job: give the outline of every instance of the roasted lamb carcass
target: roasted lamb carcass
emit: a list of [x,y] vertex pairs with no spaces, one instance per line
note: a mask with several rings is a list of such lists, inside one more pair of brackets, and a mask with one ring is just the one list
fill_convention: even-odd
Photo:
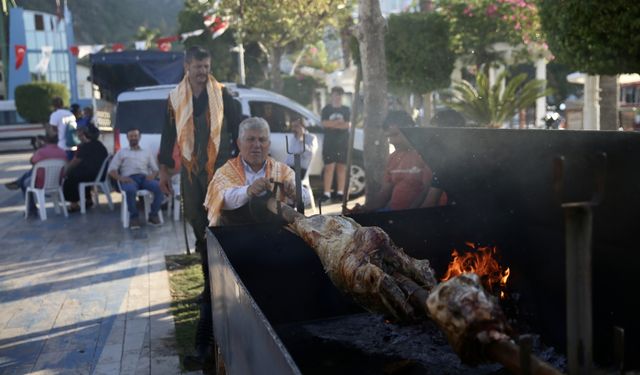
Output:
[[381,313],[400,319],[410,319],[416,316],[415,308],[408,302],[407,294],[398,283],[398,274],[408,278],[421,287],[430,290],[436,283],[434,273],[427,260],[420,260],[409,257],[402,249],[394,245],[387,234],[379,227],[362,227],[350,218],[339,216],[327,216],[317,215],[309,218],[300,217],[291,224],[291,228],[315,250],[332,282],[342,291],[352,296],[357,302],[370,311]]

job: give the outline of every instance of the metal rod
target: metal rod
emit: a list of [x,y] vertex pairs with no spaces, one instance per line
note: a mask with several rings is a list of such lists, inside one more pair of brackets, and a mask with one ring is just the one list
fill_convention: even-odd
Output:
[[353,151],[355,136],[356,124],[359,108],[359,103],[360,83],[362,79],[362,69],[360,65],[357,65],[356,80],[352,103],[349,134],[347,153],[347,158],[345,182],[343,187],[342,214],[346,214],[347,210],[347,203],[349,199],[350,191],[351,169],[353,158]]
[[294,153],[290,152],[289,147],[288,136],[285,136],[286,146],[286,150],[287,154],[293,155],[294,159],[295,182],[296,198],[296,208],[299,213],[304,214],[304,203],[302,197],[302,186],[301,163],[301,156],[306,150],[306,137],[303,133],[302,145],[303,143],[303,148],[302,153]]
[[592,371],[592,307],[591,278],[592,268],[591,262],[592,242],[592,211],[591,206],[588,202],[563,204],[565,215],[566,241],[566,283],[567,305],[567,348],[568,369],[570,375],[590,375]]
[[624,359],[625,345],[624,347],[625,334],[624,329],[617,326],[613,328],[614,332],[614,340],[613,344],[614,356],[614,363],[616,368],[619,372],[619,374],[624,375],[625,371],[624,370]]
[[521,375],[532,375],[531,361],[532,345],[533,340],[531,335],[521,335],[519,338],[518,343],[520,350],[520,361]]

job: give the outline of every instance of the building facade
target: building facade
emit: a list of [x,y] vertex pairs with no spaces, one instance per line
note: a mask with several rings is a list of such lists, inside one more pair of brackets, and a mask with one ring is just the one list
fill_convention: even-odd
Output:
[[[8,70],[7,93],[8,99],[15,99],[14,93],[17,86],[36,81],[44,81],[60,83],[68,88],[72,102],[78,101],[77,83],[76,58],[70,51],[69,47],[74,45],[74,38],[71,13],[65,8],[63,18],[59,18],[57,15],[17,8],[10,9],[9,18],[9,65]],[[44,55],[43,50],[52,49],[49,62],[43,75],[38,66]],[[16,66],[16,46],[26,46],[26,51],[21,66]]]

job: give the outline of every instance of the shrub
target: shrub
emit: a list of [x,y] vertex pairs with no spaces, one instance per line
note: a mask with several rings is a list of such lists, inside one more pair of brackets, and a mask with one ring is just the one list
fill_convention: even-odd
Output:
[[283,82],[284,82],[283,95],[284,95],[292,99],[305,106],[309,106],[312,102],[315,89],[324,86],[311,76],[298,75],[296,76],[292,76],[284,77]]
[[62,98],[64,103],[69,103],[69,93],[66,86],[60,83],[44,82],[34,82],[27,84],[18,86],[15,90],[15,101],[18,114],[29,122],[38,123],[47,123],[51,112],[51,104],[52,98],[58,96]]

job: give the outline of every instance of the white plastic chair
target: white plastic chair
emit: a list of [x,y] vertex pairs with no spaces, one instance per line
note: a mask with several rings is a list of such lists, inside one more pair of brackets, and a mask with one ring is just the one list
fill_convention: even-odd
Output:
[[[128,210],[128,206],[126,196],[126,192],[123,190],[119,181],[117,180],[118,188],[122,196],[121,209],[121,217],[123,228],[128,228],[130,223],[130,219]],[[136,197],[142,197],[143,199],[144,212],[145,220],[148,222],[149,215],[151,207],[150,208],[153,197],[153,193],[145,189],[141,189],[136,192]],[[164,224],[163,214],[161,208],[158,212],[160,222]]]
[[[34,165],[31,177],[30,186],[26,188],[25,201],[25,218],[27,218],[29,213],[29,205],[32,192],[38,206],[39,216],[42,221],[47,220],[47,216],[45,203],[46,194],[50,194],[53,200],[55,211],[59,214],[61,205],[65,217],[68,217],[68,213],[62,187],[62,176],[66,161],[58,159],[50,159],[38,162]],[[43,183],[41,187],[35,187],[39,169],[43,171]]]
[[113,211],[114,207],[110,193],[111,193],[111,188],[106,171],[113,155],[108,155],[105,159],[102,164],[94,182],[81,182],[79,185],[80,206],[82,215],[86,213],[86,187],[92,187],[91,192],[95,199],[96,205],[99,202],[98,197],[100,189],[104,193],[107,199],[109,208]]

